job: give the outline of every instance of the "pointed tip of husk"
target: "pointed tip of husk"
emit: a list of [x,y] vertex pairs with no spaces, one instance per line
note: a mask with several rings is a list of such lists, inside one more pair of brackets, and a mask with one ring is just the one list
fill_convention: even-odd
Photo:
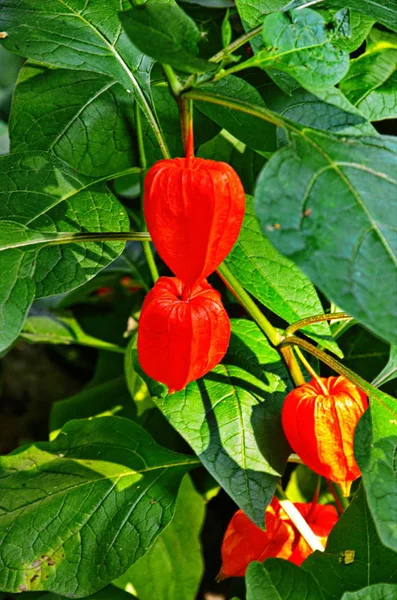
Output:
[[344,497],[349,497],[352,483],[352,481],[344,481],[342,482],[337,482],[341,489]]

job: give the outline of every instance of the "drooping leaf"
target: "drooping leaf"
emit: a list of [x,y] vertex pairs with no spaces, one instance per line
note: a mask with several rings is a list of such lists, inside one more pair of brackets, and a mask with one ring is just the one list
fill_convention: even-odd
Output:
[[126,573],[116,580],[115,584],[124,589],[135,589],[139,600],[174,600],[178,598],[185,600],[195,600],[198,588],[203,572],[203,559],[201,553],[200,534],[205,514],[205,503],[194,487],[190,478],[186,476],[181,485],[177,499],[175,513],[171,523],[167,528],[157,539],[151,548],[139,562],[131,566]]
[[[264,152],[273,152],[276,148],[276,130],[275,126],[264,121],[260,123],[253,117],[247,114],[237,114],[232,110],[226,106],[197,102],[199,110],[250,148]],[[218,82],[208,85],[201,86],[201,89],[220,94],[225,98],[239,98],[244,101],[265,106],[264,102],[256,89],[243,79],[232,76],[228,76]]]
[[290,133],[290,146],[277,152],[265,166],[257,182],[255,201],[255,208],[263,230],[278,250],[296,262],[318,287],[335,303],[380,336],[392,343],[397,343],[395,330],[397,282],[396,274],[395,239],[393,220],[396,183],[395,179],[396,143],[392,138],[341,138],[306,128],[304,135],[297,131]]
[[327,89],[340,81],[347,72],[349,63],[348,53],[332,44],[333,34],[330,34],[323,16],[311,9],[292,10],[288,15],[284,13],[274,13],[267,16],[264,21],[263,30],[264,49],[260,50],[255,56],[246,63],[247,66],[261,66],[269,69],[273,67],[284,72],[293,77],[305,88],[312,91]]
[[347,592],[343,595],[341,600],[394,600],[397,596],[397,585],[389,584],[374,584],[376,585],[369,586],[355,592]]
[[343,8],[348,7],[353,9],[358,12],[370,17],[375,21],[381,23],[393,31],[397,31],[397,8],[394,0],[327,0],[327,4]]
[[34,343],[63,344],[67,345],[74,344],[85,346],[93,347],[99,350],[106,350],[120,353],[124,352],[123,348],[115,344],[111,344],[95,337],[89,335],[84,332],[77,321],[72,314],[64,314],[35,315],[31,315],[24,324],[20,337],[24,340]]
[[0,208],[0,271],[4,273],[0,285],[0,348],[5,348],[16,338],[20,331],[33,297],[41,297],[67,291],[84,283],[120,254],[124,243],[87,243],[52,246],[45,243],[59,238],[58,232],[105,231],[129,230],[128,218],[124,209],[103,183],[76,174],[74,170],[48,153],[22,153],[1,157],[0,162],[0,189],[3,199]]
[[21,70],[14,95],[10,124],[11,148],[13,152],[30,151],[50,151],[80,173],[93,177],[109,175],[124,171],[137,163],[134,135],[131,126],[133,109],[130,95],[114,80],[106,76],[90,72],[48,68],[28,65]]
[[6,31],[8,36],[4,41],[4,46],[15,53],[43,64],[72,70],[91,71],[107,76],[119,83],[137,99],[146,117],[155,128],[156,124],[150,104],[150,72],[153,60],[142,53],[129,39],[121,27],[118,16],[119,10],[130,8],[130,0],[109,0],[99,6],[95,0],[77,3],[73,0],[46,0],[45,4],[32,0],[0,0],[0,30]]
[[362,485],[350,505],[345,511],[331,532],[324,552],[317,551],[312,554],[304,561],[302,568],[312,574],[320,588],[325,600],[339,600],[344,592],[358,590],[371,584],[380,583],[392,583],[397,581],[397,567],[395,559],[396,554],[382,545],[377,534],[373,520],[366,504],[364,491]]
[[198,463],[191,457],[171,452],[157,445],[144,430],[129,420],[116,417],[104,417],[92,420],[71,421],[54,441],[32,445],[1,459],[0,558],[0,587],[9,592],[47,590],[69,596],[82,596],[90,594],[119,576],[134,562],[143,556],[172,518],[178,488],[184,474]]
[[369,37],[365,53],[351,61],[348,73],[340,83],[340,88],[345,95],[369,120],[374,121],[397,117],[397,35],[373,29]]
[[355,444],[355,455],[361,471],[369,509],[378,534],[383,544],[397,551],[397,525],[395,517],[395,508],[397,504],[397,476],[395,466],[395,460],[397,449],[397,401],[389,395],[374,388],[373,393],[369,395],[370,403],[370,409],[363,416],[356,427]]
[[124,13],[120,17],[124,28],[131,40],[146,54],[177,69],[190,73],[211,71],[215,65],[197,57],[200,32],[193,20],[173,0],[159,1],[149,1],[144,4],[140,4]]
[[290,450],[282,433],[280,411],[289,384],[285,369],[281,362],[278,354],[268,343],[256,325],[248,320],[235,320],[232,324],[232,337],[228,352],[223,362],[206,376],[188,385],[184,390],[167,396],[165,387],[150,380],[148,384],[155,402],[174,428],[185,438],[207,469],[252,521],[262,527],[264,510],[272,499],[279,476],[283,473]]
[[[291,261],[280,254],[262,233],[253,208],[252,198],[248,197],[244,222],[237,242],[232,251],[226,259],[226,263],[245,288],[259,300],[265,306],[289,323],[297,321],[311,315],[323,313],[323,309],[315,289],[311,282]],[[341,354],[336,343],[332,338],[328,324],[321,323],[302,330],[322,345],[340,356]]]
[[268,559],[262,565],[258,562],[252,562],[248,567],[246,575],[247,595],[247,600],[303,600],[324,600],[319,587],[312,575],[288,561],[279,559]]

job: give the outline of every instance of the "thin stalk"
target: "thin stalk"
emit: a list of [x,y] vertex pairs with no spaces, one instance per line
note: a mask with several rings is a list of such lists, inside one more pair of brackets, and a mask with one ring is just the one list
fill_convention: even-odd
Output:
[[170,65],[162,64],[163,71],[167,80],[172,93],[175,98],[178,98],[183,88],[183,87],[179,79]]
[[337,489],[330,480],[326,479],[326,482],[329,489],[334,499],[335,503],[335,504],[340,515],[342,514],[349,504],[347,498],[345,498],[341,492],[339,493],[338,494]]
[[[147,167],[147,163],[143,139],[141,119],[140,109],[137,102],[135,104],[135,117],[137,138],[140,163],[142,170],[140,175],[141,187],[141,208],[143,225],[145,230],[147,229],[143,211],[144,187],[144,180]],[[151,247],[149,241],[142,241],[142,247],[154,284],[158,280],[159,276],[158,270],[156,265]]]
[[314,315],[310,317],[300,320],[290,325],[286,328],[285,333],[286,337],[303,328],[309,325],[325,321],[337,321],[347,319],[352,319],[352,317],[346,313],[342,312],[335,313]]
[[321,380],[319,376],[307,360],[299,348],[295,347],[294,346],[294,351],[295,351],[299,359],[305,367],[315,381],[316,381],[323,392],[324,395],[328,397],[329,393],[327,389]]
[[292,346],[297,346],[305,350],[320,360],[335,371],[349,379],[351,381],[366,394],[371,394],[376,390],[367,382],[358,375],[346,367],[334,358],[328,355],[305,340],[302,339],[295,336],[289,336],[283,340],[281,347]]
[[[101,242],[124,241],[138,241],[149,240],[151,239],[149,234],[145,232],[78,232],[74,233],[64,232],[56,233],[56,238],[47,242],[46,245],[53,245],[88,242]],[[43,243],[39,241],[36,243]]]
[[209,62],[217,63],[221,61],[240,47],[242,46],[248,41],[260,33],[263,29],[263,25],[260,25],[248,32],[238,38],[223,49],[218,52],[209,59]]
[[294,505],[287,497],[280,485],[277,486],[276,495],[279,500],[281,506],[297,529],[313,551],[317,550],[324,551],[324,548],[319,539],[315,534],[309,525],[306,520]]
[[256,106],[244,101],[230,98],[222,97],[214,93],[208,92],[198,89],[192,89],[182,94],[184,98],[188,98],[211,103],[219,105],[239,111],[267,121],[284,129],[288,129],[299,133],[301,130],[291,122],[264,107]]
[[187,160],[187,165],[194,154],[194,143],[193,120],[193,102],[192,100],[181,97],[178,100],[180,116],[181,131],[184,148],[185,155]]
[[251,316],[270,341],[272,345],[276,347],[280,345],[284,338],[273,326],[263,314],[255,303],[237,279],[226,265],[223,263],[217,268],[217,273],[249,315]]
[[278,347],[284,360],[295,386],[299,387],[305,383],[306,383],[305,379],[291,347],[284,346]]

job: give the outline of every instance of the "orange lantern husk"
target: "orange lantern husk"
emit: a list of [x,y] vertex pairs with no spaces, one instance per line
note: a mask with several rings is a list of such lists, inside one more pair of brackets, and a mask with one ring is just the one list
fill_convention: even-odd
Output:
[[[228,526],[223,539],[221,552],[222,556],[222,568],[217,580],[229,577],[244,576],[249,563],[255,560],[261,562],[268,558],[281,558],[299,565],[311,554],[312,550],[280,505],[279,500],[275,497],[267,508],[265,514],[266,531],[257,527],[240,509],[234,514]],[[338,520],[338,513],[333,505],[319,505],[311,503],[295,503],[295,507],[300,511],[314,532],[324,545],[331,530]]]
[[169,277],[161,277],[147,295],[144,301],[139,321],[137,346],[140,365],[148,376],[167,385],[170,393],[184,388],[188,383],[201,377],[214,368],[224,358],[230,339],[230,320],[222,304],[220,294],[205,281],[194,287],[189,293],[180,279]]
[[245,196],[243,187],[237,174],[231,166],[226,163],[193,157],[189,155],[185,158],[166,159],[156,162],[146,175],[144,190],[144,213],[148,230],[160,256],[176,276],[191,288],[210,274],[219,266],[230,251],[237,240],[244,217],[245,205]]
[[303,384],[288,394],[283,405],[282,416],[282,423],[284,432],[291,447],[307,466],[315,472],[340,485],[345,496],[349,495],[351,484],[361,473],[354,456],[354,434],[357,423],[368,406],[366,395],[344,376],[339,377],[319,378],[327,393],[316,379],[312,379],[310,383]]

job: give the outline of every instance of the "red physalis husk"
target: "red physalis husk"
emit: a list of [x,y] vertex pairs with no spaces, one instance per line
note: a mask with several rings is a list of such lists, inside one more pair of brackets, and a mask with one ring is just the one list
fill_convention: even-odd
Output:
[[[265,512],[266,531],[262,530],[249,520],[242,510],[238,510],[233,516],[225,533],[222,545],[222,567],[218,579],[224,579],[228,577],[244,576],[249,563],[255,560],[261,562],[268,558],[282,558],[300,565],[312,550],[282,508],[277,498],[275,496]],[[296,507],[306,519],[314,532],[324,545],[331,530],[338,520],[337,510],[332,505],[319,505],[311,503],[295,503]]]
[[282,423],[284,432],[291,447],[308,467],[318,474],[339,484],[346,496],[350,493],[351,482],[359,477],[361,473],[354,456],[354,433],[358,421],[368,406],[366,395],[344,376],[339,377],[319,378],[327,392],[326,394],[316,379],[295,389],[286,396],[282,412]]
[[158,161],[148,172],[145,179],[144,202],[144,213],[148,230],[160,256],[177,277],[183,281],[187,286],[192,287],[205,278],[219,266],[235,244],[242,225],[245,208],[245,200],[244,189],[238,176],[231,166],[226,163],[187,156],[186,158],[169,159]]
[[144,301],[139,321],[137,346],[140,365],[147,375],[168,386],[170,393],[184,388],[188,383],[201,377],[216,366],[226,353],[230,337],[230,323],[229,318],[222,304],[220,294],[205,281],[196,286],[189,292],[179,279],[170,277],[161,277],[147,295]]

